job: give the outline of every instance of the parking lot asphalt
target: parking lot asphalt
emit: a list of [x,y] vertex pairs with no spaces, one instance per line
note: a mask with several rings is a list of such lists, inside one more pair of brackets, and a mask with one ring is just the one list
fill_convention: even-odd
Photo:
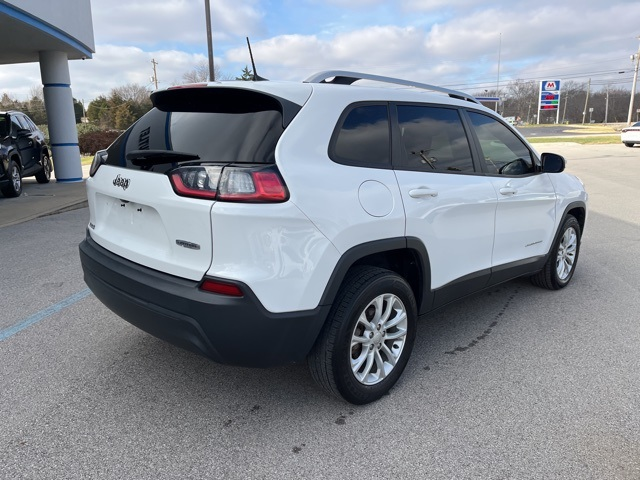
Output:
[[640,309],[640,211],[637,207],[640,149],[614,145],[559,144],[535,144],[538,152],[556,152],[567,157],[567,171],[582,178],[590,195],[589,217],[575,277],[567,288],[552,293],[535,287],[526,279],[515,280],[451,305],[421,320],[410,364],[390,394],[367,406],[352,406],[321,393],[302,364],[270,369],[247,369],[219,365],[158,340],[118,318],[90,293],[83,282],[77,247],[86,234],[88,208],[47,216],[0,229],[3,258],[0,289],[3,293],[0,328],[0,480],[31,479],[255,479],[275,480],[367,478],[422,479],[586,479],[640,480],[640,326],[637,313]]
[[83,181],[71,183],[57,182],[52,174],[52,180],[46,184],[38,184],[34,177],[23,178],[23,192],[21,196],[16,198],[6,198],[0,194],[0,228],[11,226],[37,218],[87,206],[86,188],[84,179],[88,178],[89,166],[83,166]]

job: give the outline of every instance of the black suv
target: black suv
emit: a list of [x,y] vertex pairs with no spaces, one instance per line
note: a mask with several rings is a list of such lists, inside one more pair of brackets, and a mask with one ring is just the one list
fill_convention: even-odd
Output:
[[22,191],[22,177],[35,176],[38,183],[49,183],[52,167],[49,150],[43,133],[28,116],[21,112],[15,111],[0,112],[0,190],[5,197],[18,197]]

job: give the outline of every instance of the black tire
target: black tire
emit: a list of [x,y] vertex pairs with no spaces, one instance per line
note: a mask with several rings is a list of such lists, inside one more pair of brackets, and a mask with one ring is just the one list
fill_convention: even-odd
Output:
[[1,191],[5,197],[18,197],[22,192],[22,179],[20,169],[17,163],[13,160],[9,160],[7,168],[7,174],[9,181],[5,185],[1,187]]
[[380,268],[363,266],[352,269],[347,276],[336,298],[326,323],[308,358],[308,364],[314,380],[329,393],[354,404],[365,404],[375,401],[388,392],[398,380],[407,364],[415,340],[417,325],[417,309],[414,294],[408,283],[394,272]]
[[623,144],[628,147],[633,147],[634,145],[634,143],[626,142]]
[[49,183],[51,176],[52,166],[50,158],[47,153],[43,153],[42,157],[41,162],[43,168],[35,175],[36,181],[41,184]]
[[557,290],[565,287],[570,281],[574,273],[578,259],[580,247],[581,235],[580,225],[575,217],[568,215],[565,219],[561,227],[557,238],[554,243],[548,259],[543,269],[531,278],[533,284],[546,289]]

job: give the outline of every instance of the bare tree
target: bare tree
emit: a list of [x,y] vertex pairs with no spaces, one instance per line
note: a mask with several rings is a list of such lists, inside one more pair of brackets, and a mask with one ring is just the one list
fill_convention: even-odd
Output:
[[[183,74],[182,79],[185,83],[200,83],[209,81],[209,70],[207,62],[201,62],[195,66],[192,70]],[[216,81],[227,80],[232,80],[233,78],[222,71],[218,65],[214,65],[214,73]]]
[[585,103],[587,86],[586,84],[569,80],[564,82],[561,86],[560,106],[561,108],[561,123],[568,122],[573,123],[577,123],[581,121]]
[[149,98],[151,91],[145,86],[133,83],[114,88],[111,92],[111,96],[117,96],[125,102],[131,102],[137,104],[145,104],[149,102]]
[[37,99],[43,102],[44,102],[44,98],[43,89],[42,85],[32,85],[29,91],[29,98],[32,99]]
[[505,115],[519,117],[526,120],[530,115],[532,108],[535,110],[537,107],[538,83],[535,81],[527,81],[519,79],[511,82],[507,85],[506,92],[507,99],[505,102]]

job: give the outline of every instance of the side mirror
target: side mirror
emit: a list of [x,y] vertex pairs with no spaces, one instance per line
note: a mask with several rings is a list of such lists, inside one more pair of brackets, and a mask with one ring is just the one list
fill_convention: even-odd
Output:
[[559,173],[565,170],[566,162],[564,158],[560,155],[552,153],[544,153],[541,155],[542,167],[542,171],[546,173]]
[[25,129],[21,128],[17,130],[17,136],[19,137],[24,136],[28,136],[32,133],[31,132],[29,129]]

